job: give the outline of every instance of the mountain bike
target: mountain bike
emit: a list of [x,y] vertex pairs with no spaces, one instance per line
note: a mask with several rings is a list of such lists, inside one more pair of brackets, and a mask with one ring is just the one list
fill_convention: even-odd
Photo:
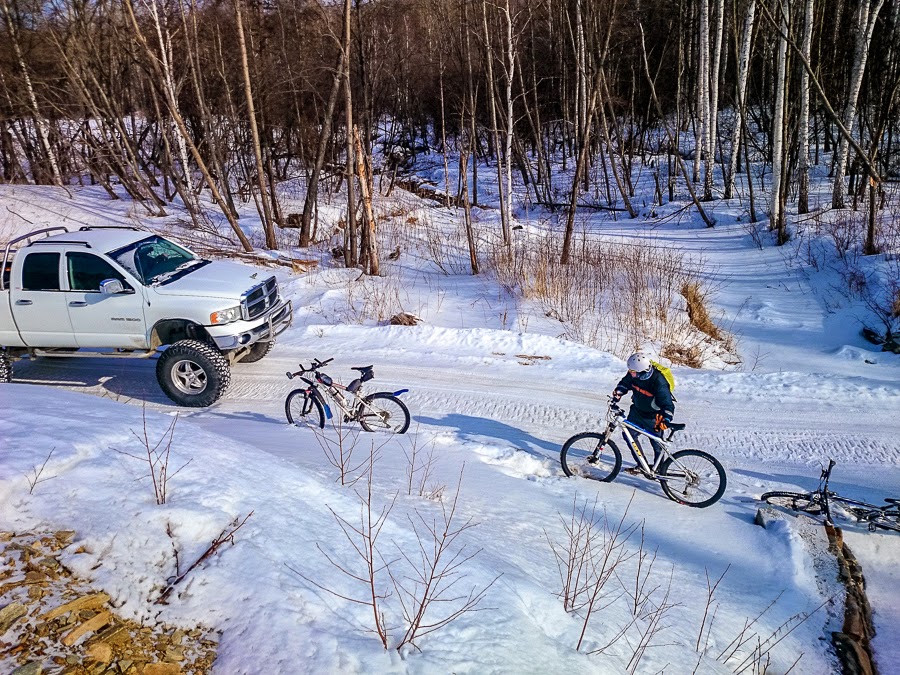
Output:
[[[290,391],[285,402],[285,411],[288,422],[293,425],[324,428],[326,419],[331,420],[334,415],[326,397],[330,398],[338,409],[344,422],[358,422],[365,431],[383,430],[401,434],[407,432],[410,422],[409,408],[397,397],[410,390],[404,389],[392,392],[378,392],[363,396],[363,384],[374,378],[373,366],[355,367],[351,369],[359,372],[359,376],[345,386],[334,380],[321,369],[332,362],[331,358],[324,361],[314,359],[309,367],[300,366],[300,370],[294,373],[286,372],[288,379],[299,377],[307,386]],[[311,377],[303,376],[310,373]]]
[[[611,482],[616,478],[622,468],[622,455],[612,437],[617,430],[621,430],[637,466],[630,471],[659,482],[666,496],[681,504],[698,508],[707,507],[717,502],[725,492],[727,481],[724,468],[718,460],[706,452],[694,449],[674,450],[673,434],[686,428],[686,424],[669,424],[667,438],[660,438],[627,420],[625,412],[610,395],[606,418],[606,429],[602,432],[587,432],[578,434],[566,441],[561,450],[560,459],[563,470],[567,476],[579,476],[603,482]],[[652,464],[646,459],[636,436],[644,436],[653,441],[659,449]]]
[[836,463],[832,458],[827,467],[821,471],[819,487],[811,492],[772,491],[763,494],[759,499],[769,504],[813,515],[822,515],[827,523],[833,525],[832,514],[832,506],[836,505],[840,510],[854,516],[858,522],[866,523],[868,531],[879,529],[900,532],[900,498],[885,498],[885,504],[881,506],[842,496],[828,489],[832,470]]

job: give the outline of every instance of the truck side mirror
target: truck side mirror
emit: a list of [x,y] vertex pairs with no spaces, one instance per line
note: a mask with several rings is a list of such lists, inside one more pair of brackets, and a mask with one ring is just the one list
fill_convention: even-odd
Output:
[[99,289],[102,294],[109,295],[118,294],[124,292],[124,284],[118,279],[109,278],[102,281]]

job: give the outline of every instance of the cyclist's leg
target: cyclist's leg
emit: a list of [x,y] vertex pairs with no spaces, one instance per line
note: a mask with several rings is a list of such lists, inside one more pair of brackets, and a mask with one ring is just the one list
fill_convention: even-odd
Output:
[[[655,415],[647,416],[632,406],[627,417],[627,420],[644,430],[650,435],[659,437],[661,435],[654,430],[655,420]],[[654,441],[650,438],[650,443],[654,452],[654,457],[652,463],[648,457],[647,461],[653,466],[661,453],[661,447]],[[635,435],[635,440],[639,448],[643,452],[639,439]]]

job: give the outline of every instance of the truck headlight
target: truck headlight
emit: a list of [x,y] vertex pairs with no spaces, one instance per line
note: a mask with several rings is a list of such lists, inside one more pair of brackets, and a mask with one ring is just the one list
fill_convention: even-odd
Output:
[[227,324],[241,319],[242,318],[240,305],[215,312],[210,315],[210,323],[214,325],[219,324]]

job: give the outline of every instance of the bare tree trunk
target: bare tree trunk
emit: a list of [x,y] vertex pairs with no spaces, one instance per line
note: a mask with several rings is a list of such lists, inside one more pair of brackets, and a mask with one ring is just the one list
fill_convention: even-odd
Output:
[[[809,76],[805,69],[801,69],[800,80],[800,103],[798,136],[799,146],[798,150],[799,162],[798,213],[805,214],[809,212],[809,125],[810,103],[810,87]],[[804,18],[802,39],[800,48],[807,61],[810,57],[813,27],[815,20],[814,8],[815,0],[806,0]]]
[[255,161],[256,165],[257,181],[260,192],[259,196],[262,208],[263,225],[266,246],[269,250],[277,248],[277,243],[275,239],[273,217],[266,185],[266,172],[263,162],[261,145],[252,91],[247,50],[245,41],[241,11],[241,0],[234,0],[236,23],[239,49],[241,56],[242,73],[244,82],[244,90],[248,111],[248,118],[251,134]]
[[346,154],[346,168],[345,172],[347,189],[347,217],[344,240],[344,258],[346,268],[357,266],[359,260],[357,244],[356,202],[355,183],[355,151],[353,139],[353,116],[352,87],[350,75],[351,15],[351,0],[345,0],[344,7],[344,40],[343,44],[344,62],[343,72],[344,76],[345,102]]
[[[513,40],[513,20],[510,10],[510,4],[507,0],[503,9],[506,21],[507,54],[506,73],[506,92],[507,118],[505,148],[507,230],[509,229],[512,216],[512,147],[515,122],[513,114],[513,87],[516,61],[515,56],[515,44]],[[510,238],[507,232],[506,237],[506,243],[510,244]]]
[[735,113],[735,124],[731,141],[731,148],[729,164],[725,179],[724,199],[731,199],[733,196],[735,177],[738,168],[739,154],[743,132],[743,126],[746,115],[746,92],[752,43],[753,30],[755,21],[756,0],[750,0],[744,22],[743,39],[740,45],[740,55],[738,60],[737,109]]
[[785,104],[785,97],[787,85],[786,76],[787,46],[787,8],[778,0],[781,25],[784,35],[777,35],[775,79],[775,94],[774,115],[772,125],[772,170],[769,224],[769,229],[777,232],[777,243],[781,245],[787,241],[785,218],[782,207],[783,202],[782,191],[784,183],[782,173],[784,169]]
[[332,131],[332,119],[343,79],[344,55],[342,51],[338,57],[331,89],[323,119],[315,162],[309,180],[301,220],[301,230],[298,244],[302,247],[309,246],[311,239],[311,220],[318,193],[318,185]]
[[[854,31],[856,36],[849,91],[842,117],[842,123],[848,134],[852,134],[855,120],[857,102],[863,79],[872,35],[878,15],[885,0],[860,0]],[[844,179],[849,151],[849,140],[842,136],[838,146],[835,162],[834,181],[832,196],[832,207],[836,209],[843,208],[845,204],[845,193]]]
[[715,44],[709,83],[709,114],[708,133],[706,142],[707,152],[704,181],[704,201],[712,201],[713,174],[717,141],[717,123],[719,88],[720,68],[722,61],[722,46],[724,27],[724,15],[725,5],[724,0],[716,0],[716,25],[714,38]]
[[494,81],[493,70],[493,60],[491,43],[487,17],[487,0],[483,0],[482,7],[484,37],[485,41],[487,76],[487,85],[491,122],[497,166],[498,191],[500,204],[502,236],[504,245],[509,245],[511,241],[510,232],[509,214],[506,208],[506,202],[504,198],[503,181],[503,167],[499,133],[497,122],[496,99],[493,85]]
[[379,260],[376,239],[376,220],[374,214],[371,195],[372,177],[366,165],[366,154],[363,149],[358,129],[355,125],[353,131],[357,163],[357,169],[364,209],[363,209],[365,225],[362,231],[362,250],[361,261],[363,265],[364,272],[372,276],[379,276]]
[[700,170],[703,152],[709,152],[710,108],[709,99],[710,65],[710,52],[709,41],[710,37],[709,20],[709,0],[699,0],[698,60],[697,73],[697,113],[700,117],[700,124],[695,133],[695,153],[693,165],[693,182],[700,182]]

